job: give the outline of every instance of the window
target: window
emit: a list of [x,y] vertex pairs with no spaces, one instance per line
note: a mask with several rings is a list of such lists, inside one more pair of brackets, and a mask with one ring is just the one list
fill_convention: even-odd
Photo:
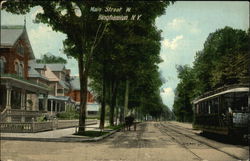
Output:
[[5,64],[6,62],[4,57],[1,57],[0,60],[0,72],[1,74],[5,73]]
[[96,111],[88,111],[88,115],[97,115],[99,113]]
[[219,97],[213,99],[213,113],[218,113],[219,103],[219,99],[217,98]]
[[44,70],[40,70],[40,74],[43,76],[45,76],[45,71]]
[[63,93],[63,89],[57,89],[57,93]]
[[19,74],[19,63],[17,62],[15,62],[15,70],[16,74]]
[[199,105],[197,104],[195,104],[195,113],[198,114],[199,114]]
[[209,112],[208,106],[208,102],[206,100],[204,103],[205,109],[205,113],[208,114]]
[[22,44],[18,44],[17,46],[17,50],[18,54],[23,55],[24,55],[24,48]]
[[24,67],[23,69],[23,64],[20,64],[19,67],[19,72],[18,72],[20,77],[21,77],[25,76],[23,75],[24,71],[23,73]]
[[234,101],[234,93],[228,93],[224,95],[224,110],[222,111],[226,111],[225,112],[229,110],[229,108],[232,109],[234,105],[233,103]]
[[248,107],[248,93],[246,92],[237,92],[239,93],[235,93],[235,99],[234,106],[233,110],[238,111],[245,111],[243,112],[247,111]]

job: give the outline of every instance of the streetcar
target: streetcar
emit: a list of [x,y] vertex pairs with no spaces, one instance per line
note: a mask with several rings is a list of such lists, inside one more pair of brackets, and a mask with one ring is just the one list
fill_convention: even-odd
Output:
[[249,94],[249,86],[243,85],[232,85],[230,86],[224,87],[205,93],[201,96],[197,98],[193,101],[193,109],[194,115],[193,128],[201,130],[204,132],[208,132],[232,136],[237,136],[244,137],[249,136],[249,130],[250,130],[248,126],[250,121],[249,108],[250,101]]

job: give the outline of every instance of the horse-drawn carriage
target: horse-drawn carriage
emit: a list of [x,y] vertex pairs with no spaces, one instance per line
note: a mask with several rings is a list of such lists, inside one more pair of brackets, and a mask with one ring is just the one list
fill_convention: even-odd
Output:
[[134,130],[136,130],[136,122],[133,121],[135,120],[133,116],[129,116],[125,117],[125,127],[123,127],[130,131],[130,128],[133,124],[134,126]]

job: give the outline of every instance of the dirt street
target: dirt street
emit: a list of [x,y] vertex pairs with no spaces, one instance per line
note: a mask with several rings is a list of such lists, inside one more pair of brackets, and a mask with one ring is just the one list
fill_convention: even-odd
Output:
[[48,142],[18,141],[9,141],[1,140],[1,159],[4,161],[199,161],[226,161],[249,160],[249,150],[247,146],[239,145],[235,145],[218,142],[196,134],[192,130],[166,122],[165,123],[155,122],[149,122],[145,123],[141,123],[137,129],[137,131],[118,132],[110,137],[100,142],[80,143],[70,143]]

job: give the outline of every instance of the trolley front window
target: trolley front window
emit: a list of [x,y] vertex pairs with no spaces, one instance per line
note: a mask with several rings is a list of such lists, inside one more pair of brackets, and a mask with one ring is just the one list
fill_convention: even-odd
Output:
[[235,93],[234,109],[232,110],[246,112],[248,109],[247,110],[248,106],[248,93],[246,92],[242,92],[238,93]]
[[244,112],[247,111],[248,105],[248,93],[246,92],[239,92],[235,93],[230,93],[226,94],[223,96],[224,100],[224,108],[228,111],[232,110],[234,112],[242,112],[240,111]]

